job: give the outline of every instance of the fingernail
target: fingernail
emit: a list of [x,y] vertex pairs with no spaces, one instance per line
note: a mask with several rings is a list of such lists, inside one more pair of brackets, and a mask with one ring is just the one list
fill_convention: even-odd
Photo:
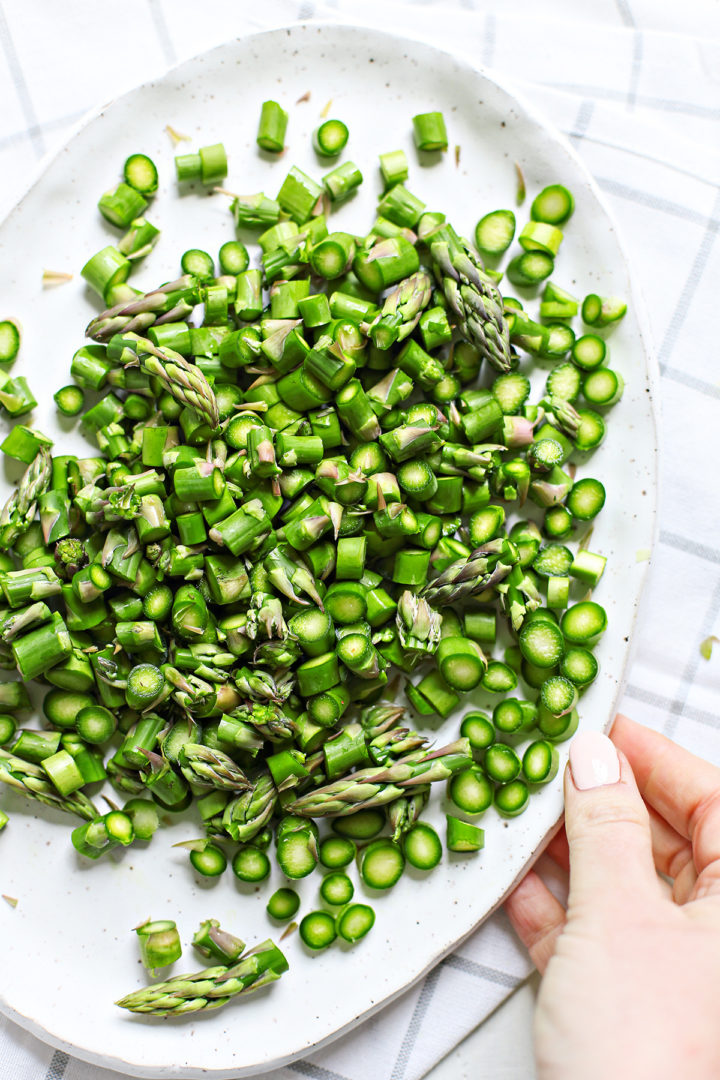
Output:
[[583,790],[616,783],[620,780],[620,762],[615,748],[608,736],[596,731],[588,731],[578,734],[571,743],[569,753],[572,778],[576,788]]

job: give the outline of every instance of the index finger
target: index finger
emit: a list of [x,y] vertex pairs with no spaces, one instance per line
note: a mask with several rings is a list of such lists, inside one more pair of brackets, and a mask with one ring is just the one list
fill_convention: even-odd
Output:
[[609,736],[630,761],[642,798],[680,834],[692,841],[694,858],[698,873],[720,857],[720,769],[677,745],[663,735],[635,723],[618,713]]

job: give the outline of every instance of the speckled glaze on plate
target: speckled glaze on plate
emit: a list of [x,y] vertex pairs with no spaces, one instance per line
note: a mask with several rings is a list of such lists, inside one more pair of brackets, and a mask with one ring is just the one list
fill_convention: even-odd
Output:
[[[611,559],[596,597],[608,608],[609,628],[597,650],[602,674],[580,703],[584,727],[607,727],[618,695],[648,562],[636,560],[636,551],[653,547],[657,441],[652,399],[655,375],[642,313],[619,238],[601,195],[570,146],[511,91],[465,60],[425,45],[359,27],[309,24],[263,33],[221,46],[126,94],[79,127],[0,228],[0,289],[5,314],[13,313],[25,327],[18,373],[28,374],[40,403],[32,423],[55,437],[61,452],[92,453],[78,431],[57,417],[50,395],[67,380],[70,359],[96,306],[76,272],[90,254],[117,236],[94,209],[99,194],[112,185],[127,153],[148,152],[160,166],[161,189],[148,214],[164,231],[160,243],[132,280],[145,288],[176,276],[181,252],[192,245],[214,252],[233,234],[225,198],[197,191],[178,197],[166,123],[193,137],[182,149],[224,141],[230,158],[229,190],[276,192],[291,163],[319,176],[329,168],[313,154],[310,137],[326,101],[351,129],[346,155],[356,161],[367,178],[358,195],[333,218],[339,228],[367,231],[379,188],[376,153],[402,146],[410,154],[410,188],[469,235],[481,213],[515,203],[514,162],[521,164],[531,198],[544,184],[561,179],[575,194],[576,206],[553,278],[580,296],[589,291],[627,296],[631,310],[612,336],[612,363],[626,376],[627,390],[612,414],[611,436],[582,473],[608,480],[609,502],[595,526],[592,545]],[[278,869],[262,890],[239,885],[229,873],[212,887],[193,879],[185,853],[170,846],[199,832],[187,815],[156,836],[150,850],[132,849],[92,865],[76,856],[69,842],[69,819],[2,793],[12,819],[1,839],[0,892],[19,898],[16,910],[0,903],[0,1009],[42,1039],[83,1059],[139,1077],[246,1077],[298,1058],[350,1029],[410,986],[494,910],[554,829],[562,810],[561,773],[521,817],[505,823],[491,811],[485,815],[486,847],[478,856],[450,856],[428,877],[407,873],[390,895],[373,896],[377,925],[363,943],[310,956],[294,934],[285,944],[291,969],[276,985],[239,1005],[173,1023],[134,1018],[113,1006],[114,1000],[145,982],[131,928],[147,917],[177,919],[186,951],[175,972],[201,968],[188,943],[201,920],[213,916],[252,943],[280,933],[265,914],[266,897],[282,883]],[[290,110],[287,152],[278,160],[257,152],[254,139],[260,103],[271,96]],[[419,161],[411,143],[411,116],[432,108],[442,109],[447,119],[451,151]],[[39,279],[44,268],[76,271],[71,284],[43,293]],[[299,883],[303,912],[318,905],[318,874]],[[439,746],[457,735],[457,715],[436,732]],[[443,830],[443,793],[436,793],[429,819]],[[488,696],[472,703],[493,706]],[[451,147],[461,147],[457,166]]]

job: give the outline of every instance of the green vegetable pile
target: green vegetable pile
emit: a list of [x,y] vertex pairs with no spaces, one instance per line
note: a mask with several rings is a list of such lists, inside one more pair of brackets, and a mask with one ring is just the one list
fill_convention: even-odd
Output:
[[[548,279],[535,320],[518,299],[500,295],[497,262],[516,234],[515,213],[497,210],[479,220],[473,247],[405,186],[409,163],[400,149],[379,156],[384,189],[368,234],[332,231],[327,216],[363,179],[349,159],[317,181],[293,166],[276,195],[231,196],[236,232],[215,258],[198,248],[184,252],[179,279],[141,293],[127,279],[160,235],[143,215],[158,185],[157,169],[143,153],[127,159],[122,182],[99,199],[100,212],[124,235],[90,259],[81,273],[106,303],[71,362],[72,381],[54,396],[61,414],[77,416],[94,449],[85,458],[57,453],[48,437],[24,423],[13,427],[1,449],[28,468],[0,514],[0,664],[22,680],[0,683],[0,781],[25,795],[83,818],[71,837],[77,852],[91,859],[155,834],[161,811],[194,809],[204,835],[186,843],[196,872],[218,876],[228,864],[243,882],[266,879],[273,836],[278,864],[290,880],[327,867],[320,893],[327,907],[302,918],[300,936],[310,949],[362,938],[375,921],[371,907],[353,902],[354,886],[344,870],[356,857],[362,882],[376,890],[392,887],[408,862],[426,871],[441,861],[443,844],[421,815],[434,782],[445,781],[458,814],[447,817],[447,848],[471,853],[484,845],[475,819],[492,805],[509,817],[525,810],[532,790],[553,778],[559,765],[555,745],[576,730],[578,697],[598,673],[592,648],[606,627],[605,611],[589,594],[603,576],[603,556],[564,544],[602,509],[606,492],[598,479],[575,479],[574,453],[591,451],[605,436],[604,412],[622,393],[622,377],[608,368],[605,337],[571,330],[580,302]],[[209,922],[200,936],[205,955],[222,965],[132,994],[120,1004],[136,1011],[167,1015],[213,1007],[279,976],[287,962],[273,943],[227,951],[228,935]],[[538,194],[505,275],[521,289],[550,278],[574,200],[556,183]],[[25,380],[7,374],[21,343],[14,323],[0,323],[0,402],[12,418],[35,404]],[[461,715],[463,695],[478,688],[499,697],[491,715],[469,712],[451,744],[437,748],[422,731],[425,717]],[[218,185],[228,172],[224,148],[219,144],[176,158],[178,181]],[[138,927],[149,968],[162,966],[178,956],[174,923]],[[268,153],[283,150],[287,116],[276,102],[264,104],[257,143]],[[582,304],[582,320],[591,328],[609,326],[625,314],[619,300],[589,295]],[[419,151],[447,148],[443,115],[431,112],[413,120]],[[16,729],[31,679],[46,687],[43,730]],[[329,119],[314,134],[316,153],[333,158],[349,140],[345,124]],[[87,790],[106,779],[129,801],[102,814]],[[288,920],[297,912],[296,893],[281,888],[267,906],[272,917]],[[535,364],[548,366],[545,394],[533,404],[527,371]],[[512,643],[494,658],[499,621]],[[259,266],[250,267],[249,229],[259,244]],[[331,818],[334,832],[321,839],[316,819]]]

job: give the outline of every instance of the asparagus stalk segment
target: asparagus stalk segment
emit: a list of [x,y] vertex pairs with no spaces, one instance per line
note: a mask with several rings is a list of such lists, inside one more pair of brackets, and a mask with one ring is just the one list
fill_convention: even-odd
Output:
[[166,322],[183,321],[200,301],[200,293],[197,280],[193,275],[185,274],[180,278],[147,293],[129,302],[122,301],[104,311],[90,322],[86,329],[86,335],[98,341],[108,341],[115,333],[142,333],[159,320]]
[[399,599],[396,617],[396,623],[400,642],[404,650],[415,658],[426,657],[434,652],[440,639],[443,615],[431,608],[428,600],[406,589]]
[[28,529],[35,516],[39,499],[47,489],[52,476],[52,461],[49,449],[42,445],[36,456],[29,466],[16,489],[9,498],[0,513],[0,547],[6,549],[12,547],[20,535]]
[[465,339],[475,346],[494,368],[502,372],[510,370],[512,356],[508,323],[504,313],[502,298],[494,282],[481,266],[477,258],[467,246],[457,242],[451,244],[442,239],[431,244],[430,249],[437,276],[449,306],[458,318],[458,329]]
[[205,420],[213,431],[218,427],[219,414],[216,396],[203,372],[197,365],[191,364],[179,353],[171,349],[159,349],[149,339],[136,335],[125,339],[131,352],[135,354],[135,361],[148,375],[156,377],[172,397],[181,405],[189,407]]
[[422,594],[429,604],[439,607],[453,604],[482,592],[503,580],[510,572],[516,561],[516,554],[511,543],[506,540],[500,539],[491,541],[477,548],[465,559],[456,561],[434,580],[425,587]]
[[342,816],[386,804],[404,796],[407,789],[448,779],[457,772],[469,767],[472,763],[469,740],[462,738],[438,750],[416,752],[382,769],[372,768],[360,770],[348,777],[304,795],[288,807],[289,813],[309,817]]
[[188,781],[204,787],[210,787],[228,791],[242,791],[251,787],[251,783],[242,771],[228,755],[219,750],[215,750],[200,744],[186,743],[180,748],[179,763],[183,774]]
[[195,973],[178,977],[146,987],[125,996],[115,1004],[132,1012],[161,1017],[179,1016],[224,1006],[232,1000],[259,990],[277,980],[288,968],[287,960],[279,948],[269,939],[248,952],[235,966],[217,966]]
[[203,921],[193,938],[193,945],[198,952],[207,959],[216,960],[223,964],[232,965],[239,960],[245,949],[245,943],[237,937],[222,929],[218,921],[214,919]]
[[41,767],[23,760],[0,748],[0,782],[5,783],[27,797],[34,799],[44,804],[91,821],[99,817],[98,811],[90,799],[80,790],[65,796],[60,794],[45,772]]
[[269,773],[260,776],[251,789],[231,799],[221,812],[206,822],[207,830],[215,835],[226,835],[235,841],[242,843],[250,841],[262,830],[272,817],[278,798],[278,792]]
[[428,305],[432,291],[432,281],[426,271],[419,271],[401,282],[386,298],[381,312],[371,323],[362,323],[362,328],[370,337],[378,348],[385,349],[409,336],[418,324],[423,310]]

